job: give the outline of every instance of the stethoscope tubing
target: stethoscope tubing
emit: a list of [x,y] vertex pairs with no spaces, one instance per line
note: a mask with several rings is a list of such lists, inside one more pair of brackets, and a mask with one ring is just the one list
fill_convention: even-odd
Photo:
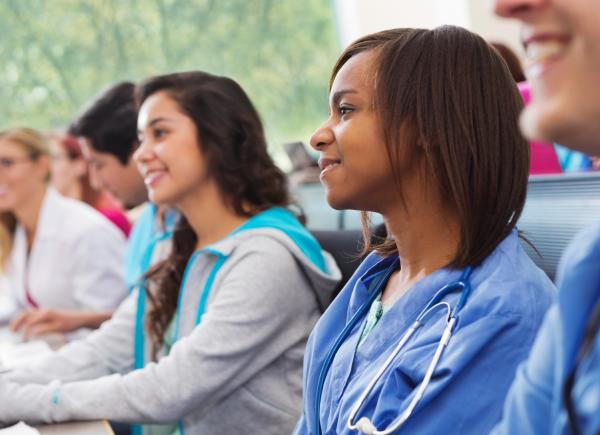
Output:
[[[436,292],[424,309],[420,312],[415,321],[403,335],[395,348],[363,392],[352,409],[348,421],[348,428],[355,430],[359,430],[368,435],[387,435],[396,430],[406,422],[422,398],[445,348],[448,344],[460,310],[465,304],[471,290],[469,279],[473,269],[469,265],[463,271],[459,280],[446,285]],[[362,417],[355,425],[353,421],[371,391],[404,346],[412,336],[429,318],[431,314],[442,306],[447,308],[447,324],[424,378],[409,405],[390,427],[380,432],[367,417]],[[390,276],[397,265],[397,261],[389,266],[374,286],[370,286],[371,293],[367,299],[354,315],[338,336],[334,344],[327,355],[318,379],[316,394],[316,400],[314,405],[315,417],[314,434],[318,435],[322,433],[320,423],[320,406],[325,380],[334,358],[342,344],[348,337],[356,325],[367,312],[379,293],[375,289],[380,288],[382,281]],[[444,297],[456,291],[461,291],[461,296],[452,310],[447,302],[441,302]]]
[[314,430],[314,435],[321,435],[320,416],[320,407],[324,383],[329,370],[336,354],[339,349],[356,325],[360,322],[369,309],[371,305],[378,295],[377,288],[381,285],[384,280],[388,278],[397,267],[399,261],[395,261],[385,270],[377,281],[373,281],[373,284],[369,288],[369,297],[357,311],[346,325],[337,338],[327,355],[324,361],[323,366],[320,372],[317,384],[316,397],[314,404],[315,419]]
[[[424,324],[420,322],[415,322],[403,337],[397,347],[384,363],[374,378],[357,401],[352,411],[349,416],[347,425],[351,429],[359,431],[367,435],[388,435],[394,432],[402,426],[412,414],[414,410],[424,395],[443,352],[450,339],[453,328],[456,322],[456,317],[450,317],[448,321],[433,357],[428,367],[425,375],[407,408],[402,413],[389,427],[383,430],[378,430],[371,421],[366,417],[362,417],[355,425],[353,421],[366,399],[378,380],[389,367],[404,345],[408,341],[415,331]],[[430,310],[442,305],[446,306],[450,314],[449,304],[443,303],[431,307]]]

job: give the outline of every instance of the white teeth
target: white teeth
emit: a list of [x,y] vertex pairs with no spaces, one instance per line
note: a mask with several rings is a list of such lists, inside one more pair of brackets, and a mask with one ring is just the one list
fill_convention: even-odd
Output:
[[330,163],[332,164],[328,164],[325,169],[327,169],[335,167],[339,165],[339,163]]
[[152,183],[156,178],[156,177],[160,175],[163,171],[159,170],[148,172],[144,178],[144,183],[148,186],[152,184]]
[[540,62],[556,56],[561,54],[565,49],[566,45],[562,42],[552,40],[554,41],[540,41],[530,42],[527,46],[526,51],[526,55],[527,59],[531,62]]

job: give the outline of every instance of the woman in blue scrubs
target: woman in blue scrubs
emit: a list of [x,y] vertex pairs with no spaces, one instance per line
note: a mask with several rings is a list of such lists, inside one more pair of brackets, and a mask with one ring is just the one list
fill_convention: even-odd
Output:
[[[311,138],[311,145],[321,153],[319,163],[329,205],[337,209],[353,209],[382,214],[390,236],[386,239],[370,245],[368,227],[365,223],[365,251],[372,251],[312,331],[305,356],[303,416],[296,426],[295,434],[356,434],[358,421],[364,434],[392,427],[389,433],[424,434],[454,433],[479,435],[487,433],[500,418],[503,401],[518,363],[526,357],[545,312],[553,297],[554,286],[524,253],[515,225],[525,202],[529,161],[528,146],[518,131],[517,118],[523,103],[507,68],[492,48],[481,38],[462,28],[446,26],[432,30],[394,29],[365,36],[347,47],[335,66],[330,83],[330,116]],[[452,292],[440,299],[453,310],[462,296],[465,304],[458,308],[452,335],[432,373],[427,387],[419,392],[447,322],[448,307],[438,304],[395,356],[393,352],[408,328],[443,286],[461,279],[466,290]],[[371,388],[367,388],[388,359],[389,366]],[[404,423],[392,428],[411,404]]]

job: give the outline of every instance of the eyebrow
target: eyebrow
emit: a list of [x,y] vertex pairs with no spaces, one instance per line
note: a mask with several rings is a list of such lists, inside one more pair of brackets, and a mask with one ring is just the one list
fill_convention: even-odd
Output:
[[334,93],[331,99],[332,105],[337,105],[342,98],[344,96],[348,94],[358,94],[358,91],[350,88],[351,89],[343,89]]
[[[159,118],[155,118],[146,125],[145,128],[147,128],[151,127],[160,122],[165,121],[170,121],[170,119],[169,118],[161,117],[157,117]],[[142,130],[138,129],[137,128],[137,133],[139,136],[142,132]]]

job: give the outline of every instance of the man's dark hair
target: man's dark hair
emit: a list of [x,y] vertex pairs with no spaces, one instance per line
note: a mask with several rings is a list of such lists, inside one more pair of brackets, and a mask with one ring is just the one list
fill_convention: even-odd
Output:
[[135,83],[127,82],[121,82],[99,93],[84,110],[77,116],[68,129],[69,134],[87,138],[95,151],[113,154],[122,164],[126,165],[137,144],[137,110],[134,98]]

